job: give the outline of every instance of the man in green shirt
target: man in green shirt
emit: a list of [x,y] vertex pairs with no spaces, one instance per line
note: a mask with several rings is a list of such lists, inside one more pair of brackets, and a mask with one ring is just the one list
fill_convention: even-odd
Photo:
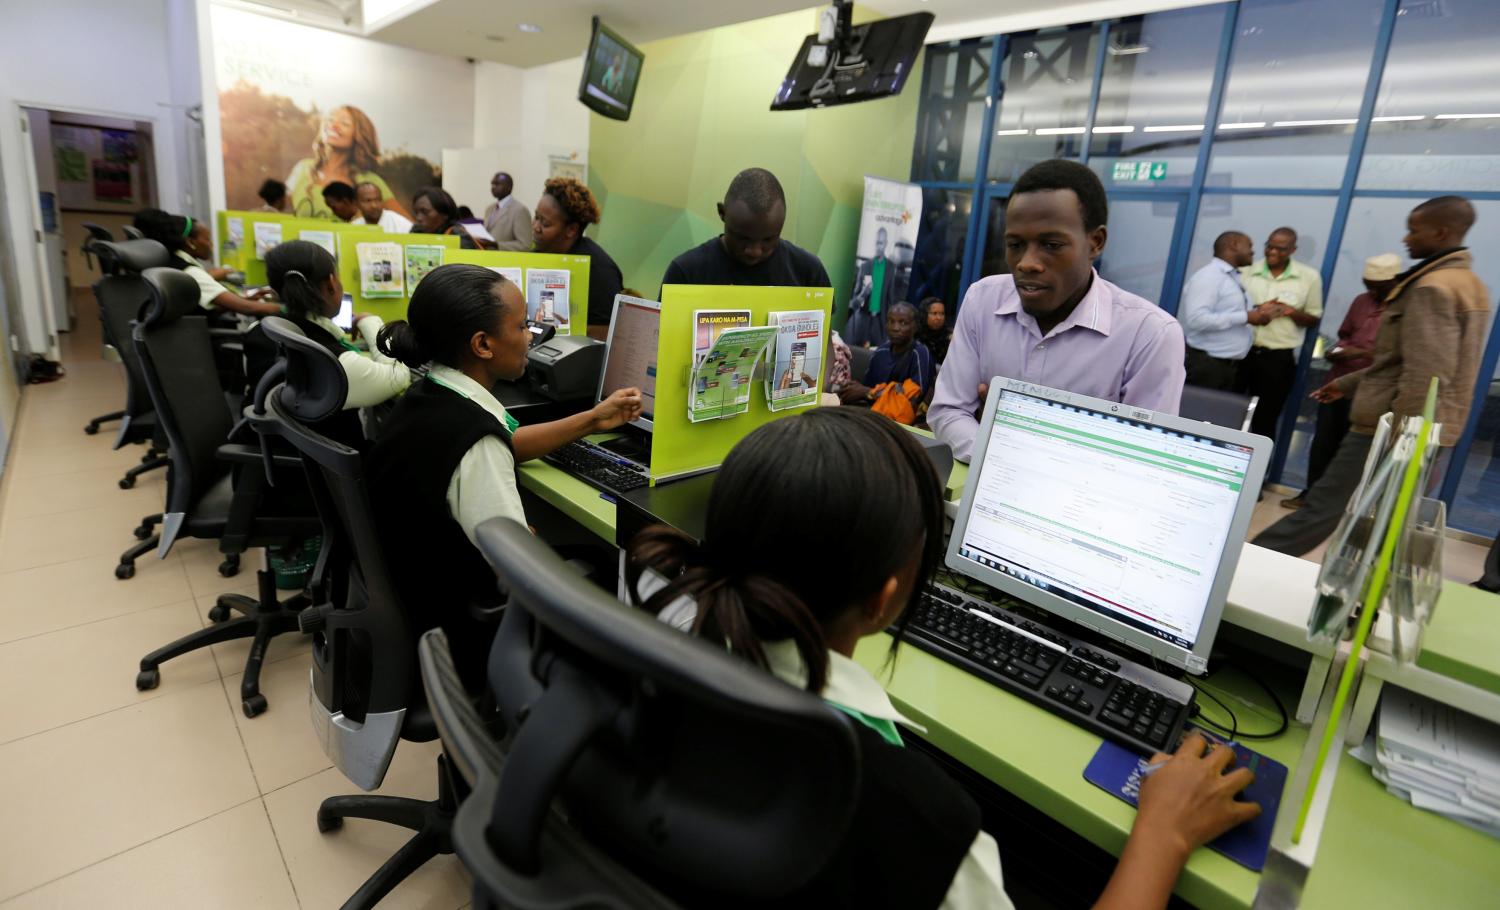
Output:
[[884,320],[889,308],[895,301],[896,267],[886,255],[888,232],[882,227],[877,230],[874,257],[860,265],[856,277],[844,336],[849,345],[877,347],[885,341]]
[[1322,278],[1316,270],[1291,258],[1297,249],[1297,234],[1291,227],[1279,227],[1270,234],[1264,248],[1265,258],[1241,270],[1252,307],[1266,306],[1274,315],[1269,323],[1255,328],[1252,348],[1240,364],[1239,387],[1242,392],[1260,397],[1252,421],[1251,432],[1274,439],[1281,412],[1294,383],[1297,366],[1295,353],[1301,348],[1306,330],[1317,325],[1322,313]]

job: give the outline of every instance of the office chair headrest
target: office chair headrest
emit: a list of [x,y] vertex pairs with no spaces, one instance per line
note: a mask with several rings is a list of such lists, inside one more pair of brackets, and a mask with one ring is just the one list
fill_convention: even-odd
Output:
[[115,239],[111,231],[104,227],[98,224],[90,222],[82,222],[81,226],[88,232],[91,239],[111,242]]
[[[151,292],[151,300],[145,309],[142,324],[159,328],[187,316],[205,314],[200,305],[200,289],[197,282],[183,271],[175,268],[158,266],[144,271],[142,276]],[[154,241],[133,241],[137,243]]]
[[300,328],[285,318],[271,316],[263,319],[260,324],[266,336],[279,346],[285,358],[286,370],[278,401],[289,413],[304,422],[315,423],[330,417],[342,409],[348,393],[347,374],[330,351],[307,338]]
[[85,248],[91,251],[109,266],[116,266],[121,271],[140,274],[148,269],[167,266],[170,262],[170,254],[161,243],[149,239],[117,241],[106,239],[92,239],[85,244]]
[[[487,836],[500,859],[527,875],[537,862],[538,827],[554,796],[564,795],[586,829],[644,865],[653,874],[722,893],[772,898],[787,893],[812,877],[838,849],[852,816],[860,781],[859,740],[850,720],[813,695],[800,691],[716,648],[621,603],[572,569],[522,523],[494,518],[477,528],[477,543],[509,596],[505,618],[489,658],[488,679],[506,718],[522,724],[501,776],[500,794]],[[767,786],[788,797],[744,806],[747,792],[768,793]],[[686,755],[719,755],[714,767],[700,767]]]
[[146,238],[144,234],[140,229],[130,225],[122,225],[121,230],[127,239],[137,240]]

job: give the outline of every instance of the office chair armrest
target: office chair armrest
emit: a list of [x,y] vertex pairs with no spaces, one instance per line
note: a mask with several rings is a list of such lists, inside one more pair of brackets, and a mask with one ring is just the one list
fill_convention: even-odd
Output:
[[243,354],[243,344],[239,342],[224,342],[217,345],[215,349],[233,354]]
[[216,343],[228,340],[240,340],[243,334],[240,330],[228,328],[209,328],[210,339]]
[[[223,444],[216,451],[216,456],[223,460],[239,464],[259,465],[263,463],[262,450],[258,447],[239,444]],[[273,454],[271,457],[273,465],[278,468],[299,469],[303,466],[300,456]]]

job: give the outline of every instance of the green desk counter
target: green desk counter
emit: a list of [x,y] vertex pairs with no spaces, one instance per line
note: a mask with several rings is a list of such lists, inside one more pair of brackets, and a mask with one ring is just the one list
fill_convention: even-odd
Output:
[[[1490,693],[1500,694],[1500,598],[1470,586],[1449,581],[1445,583],[1430,623],[1423,636],[1422,649],[1417,658],[1417,667],[1454,679]],[[1500,894],[1495,902],[1500,906]]]

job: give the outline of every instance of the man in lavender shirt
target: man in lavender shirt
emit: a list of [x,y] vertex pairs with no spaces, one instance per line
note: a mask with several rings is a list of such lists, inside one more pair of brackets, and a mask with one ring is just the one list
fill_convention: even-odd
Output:
[[992,376],[1011,378],[1176,415],[1185,378],[1183,332],[1176,320],[1152,303],[1103,280],[1092,267],[1107,243],[1107,200],[1101,181],[1088,167],[1065,160],[1049,160],[1033,166],[1016,182],[1005,211],[1004,252],[1011,274],[987,277],[970,286],[965,296],[947,358],[939,377],[927,420],[938,439],[950,445],[957,460],[969,462],[978,426],[977,416]]

